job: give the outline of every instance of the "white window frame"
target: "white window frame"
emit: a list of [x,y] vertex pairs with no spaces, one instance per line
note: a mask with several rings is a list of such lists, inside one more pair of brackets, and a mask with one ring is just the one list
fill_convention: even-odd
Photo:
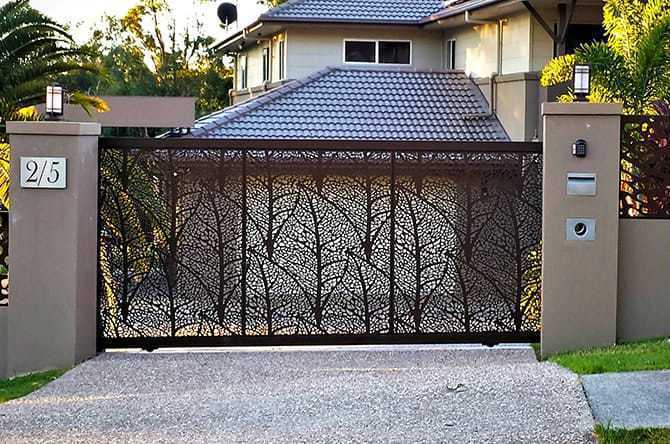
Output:
[[454,37],[446,40],[446,59],[445,68],[448,70],[456,70],[456,49],[457,41]]
[[[360,39],[348,38],[343,40],[342,47],[342,60],[344,64],[351,65],[370,65],[393,66],[413,66],[413,41],[406,39]],[[409,63],[380,63],[379,58],[380,42],[384,42],[409,43],[410,50],[409,53]],[[362,62],[346,61],[346,42],[375,42],[375,62]]]
[[278,74],[279,80],[286,80],[286,70],[287,66],[286,61],[286,39],[279,39],[277,46],[277,50],[279,59],[278,62]]
[[238,63],[240,75],[240,89],[244,89],[248,88],[248,56],[245,54],[241,54],[238,59]]
[[[373,39],[343,39],[342,50],[342,59],[344,64],[368,65],[376,65],[378,61],[378,41]],[[375,43],[375,62],[352,62],[346,61],[346,46],[347,42],[370,42]]]
[[262,63],[262,76],[263,82],[272,82],[272,50],[271,45],[263,46],[261,55]]

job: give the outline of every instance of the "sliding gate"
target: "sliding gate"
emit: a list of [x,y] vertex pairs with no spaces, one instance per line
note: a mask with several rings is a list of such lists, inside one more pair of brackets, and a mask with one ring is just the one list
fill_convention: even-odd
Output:
[[150,349],[161,346],[346,343],[476,342],[527,341],[538,339],[540,326],[541,206],[541,148],[539,144],[501,143],[242,141],[175,139],[102,139],[100,145],[99,298],[99,337],[101,347],[141,347]]

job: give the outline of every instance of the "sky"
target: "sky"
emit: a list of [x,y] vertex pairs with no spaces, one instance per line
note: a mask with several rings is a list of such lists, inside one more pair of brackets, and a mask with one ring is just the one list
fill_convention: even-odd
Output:
[[[105,14],[119,16],[123,15],[129,8],[136,4],[137,0],[30,0],[31,5],[62,24],[70,24],[72,35],[82,44],[90,35],[92,26]],[[218,5],[223,1],[215,0],[210,0],[194,9],[194,0],[168,0],[177,17],[187,18],[196,12],[202,14],[205,21],[206,31],[217,39],[225,37],[226,32],[219,27],[219,21],[216,13]],[[237,0],[240,19],[238,25],[242,26],[250,23],[264,10],[263,6],[258,4],[256,0]],[[230,30],[234,32],[238,28],[233,25]],[[7,0],[0,0],[1,5]]]

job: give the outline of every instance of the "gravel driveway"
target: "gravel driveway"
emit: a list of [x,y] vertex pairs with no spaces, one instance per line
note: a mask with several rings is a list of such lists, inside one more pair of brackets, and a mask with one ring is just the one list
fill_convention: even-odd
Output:
[[72,370],[61,379],[26,398],[0,406],[0,442],[115,442],[122,443],[175,442],[269,442],[339,442],[572,443],[589,442],[593,421],[577,376],[552,364],[537,363],[531,348],[403,347],[236,350],[201,351],[186,353],[112,353],[103,355]]

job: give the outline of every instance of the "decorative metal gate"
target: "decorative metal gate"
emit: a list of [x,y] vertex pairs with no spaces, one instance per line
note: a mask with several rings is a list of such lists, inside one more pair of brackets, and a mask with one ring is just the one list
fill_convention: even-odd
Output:
[[473,341],[487,342],[536,340],[540,323],[541,157],[539,144],[489,143],[398,143],[347,142],[100,139],[99,330],[101,347],[139,347],[256,344],[370,343]]

